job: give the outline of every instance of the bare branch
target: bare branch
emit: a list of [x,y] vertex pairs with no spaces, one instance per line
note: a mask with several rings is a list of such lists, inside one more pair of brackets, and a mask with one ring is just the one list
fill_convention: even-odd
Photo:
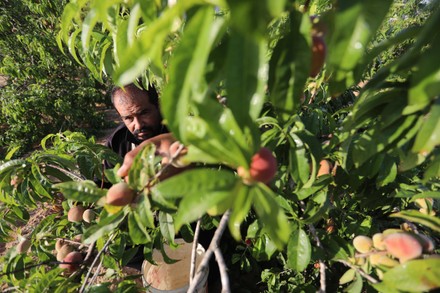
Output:
[[79,291],[78,292],[80,293],[85,292],[86,286],[91,273],[93,269],[93,268],[99,259],[101,255],[107,248],[116,235],[117,234],[112,234],[109,238],[104,245],[104,246],[98,253],[90,266],[90,267],[85,278],[84,279],[83,283]]
[[218,263],[219,267],[221,280],[222,288],[222,293],[229,293],[231,292],[230,288],[229,279],[227,272],[227,267],[220,249],[217,247],[214,251],[217,263]]
[[210,245],[203,258],[200,264],[195,277],[192,281],[189,287],[187,293],[191,293],[195,292],[196,286],[201,280],[203,274],[207,272],[209,262],[210,258],[214,252],[218,247],[219,242],[223,234],[228,222],[230,214],[230,209],[224,213],[211,241]]
[[347,266],[359,273],[360,275],[366,279],[371,283],[375,284],[379,282],[371,276],[366,273],[363,269],[355,266],[348,262],[344,260],[338,260],[338,262],[342,263]]
[[197,249],[198,243],[198,239],[200,231],[201,220],[199,219],[197,222],[195,231],[192,249],[191,261],[190,272],[190,278],[189,283],[191,284],[192,281],[195,275],[196,267]]

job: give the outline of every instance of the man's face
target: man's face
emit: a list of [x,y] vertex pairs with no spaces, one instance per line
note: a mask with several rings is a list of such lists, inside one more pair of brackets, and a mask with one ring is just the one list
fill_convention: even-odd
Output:
[[141,91],[127,91],[119,90],[114,97],[114,105],[121,117],[128,130],[134,135],[137,140],[143,141],[159,134],[161,127],[161,120],[159,110],[155,105],[150,103],[148,95]]

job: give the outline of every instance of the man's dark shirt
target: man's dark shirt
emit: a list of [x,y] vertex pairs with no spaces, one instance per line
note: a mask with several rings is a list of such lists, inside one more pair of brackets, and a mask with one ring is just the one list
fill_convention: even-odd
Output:
[[[140,143],[134,136],[127,128],[124,124],[119,125],[107,139],[105,145],[111,149],[116,153],[122,158],[130,151]],[[115,167],[106,161],[104,163],[105,169],[109,169]]]

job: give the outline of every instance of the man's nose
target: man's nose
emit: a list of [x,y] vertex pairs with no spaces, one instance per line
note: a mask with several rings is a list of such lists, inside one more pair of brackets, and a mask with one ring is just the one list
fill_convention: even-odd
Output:
[[138,117],[134,117],[133,121],[134,125],[135,129],[134,127],[135,131],[137,129],[141,129],[142,127],[142,123]]

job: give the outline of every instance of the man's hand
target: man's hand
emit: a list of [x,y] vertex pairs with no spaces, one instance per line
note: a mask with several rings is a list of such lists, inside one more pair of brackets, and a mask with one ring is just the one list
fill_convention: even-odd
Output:
[[117,172],[117,175],[121,177],[126,177],[133,162],[135,157],[143,148],[143,147],[149,143],[152,143],[156,145],[156,151],[158,155],[165,157],[169,157],[169,150],[172,143],[176,141],[176,140],[171,133],[164,133],[144,141],[138,146],[134,149],[126,154],[124,158],[123,164]]

